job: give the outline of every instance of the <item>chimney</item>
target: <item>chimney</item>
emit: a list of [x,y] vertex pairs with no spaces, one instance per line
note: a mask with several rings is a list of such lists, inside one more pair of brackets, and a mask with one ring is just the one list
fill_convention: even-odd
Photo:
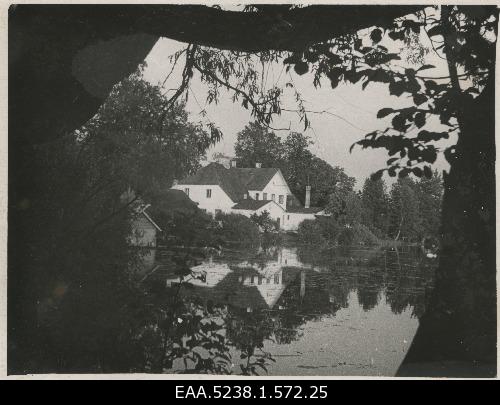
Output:
[[262,167],[262,163],[258,162],[255,164],[256,169],[257,168],[261,168]]
[[236,168],[237,164],[237,161],[235,159],[231,159],[230,162],[230,168]]
[[311,186],[307,185],[306,187],[305,202],[305,208],[310,208],[310,202]]

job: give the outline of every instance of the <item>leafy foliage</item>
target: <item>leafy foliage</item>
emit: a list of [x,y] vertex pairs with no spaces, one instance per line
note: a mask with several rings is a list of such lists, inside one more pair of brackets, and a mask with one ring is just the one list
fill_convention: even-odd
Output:
[[[436,141],[448,138],[453,133],[458,133],[463,106],[480,94],[494,68],[497,17],[495,7],[449,6],[439,7],[427,7],[416,14],[397,19],[391,27],[375,27],[366,35],[359,33],[348,34],[292,52],[262,52],[255,55],[228,51],[220,52],[198,47],[186,64],[200,71],[203,80],[212,86],[208,98],[208,102],[217,102],[221,86],[234,94],[234,100],[242,100],[242,106],[252,109],[252,114],[258,122],[269,128],[274,115],[282,113],[281,98],[283,90],[274,86],[265,90],[264,79],[265,75],[264,68],[260,73],[258,66],[280,61],[285,65],[288,73],[292,68],[298,75],[312,74],[314,86],[320,86],[325,77],[335,89],[341,82],[354,84],[361,83],[363,90],[371,83],[383,83],[388,85],[390,94],[397,97],[410,97],[414,103],[414,107],[395,109],[384,108],[377,115],[381,118],[392,114],[391,125],[384,130],[371,132],[356,144],[364,148],[385,148],[389,153],[388,166],[375,174],[374,178],[380,178],[386,170],[390,176],[413,174],[418,177],[430,176],[431,166],[441,152],[451,162],[455,151],[451,146],[443,150],[436,146]],[[449,77],[439,78],[426,77],[425,71],[434,67],[425,63],[425,56],[431,51],[422,45],[423,35],[429,37],[434,53],[447,60],[452,68]],[[307,129],[310,125],[303,101],[292,80],[284,86],[295,91],[298,116]],[[436,116],[446,129],[442,131],[430,131],[423,129],[432,118]],[[401,52],[394,52],[384,45],[390,43],[392,48],[401,44]],[[402,55],[406,61],[406,66],[400,66]],[[230,83],[230,79],[236,79],[236,83]],[[457,74],[457,66],[462,72]],[[412,134],[419,129],[417,136]]]
[[251,122],[241,131],[237,135],[237,141],[235,145],[235,153],[238,163],[242,167],[255,167],[255,163],[261,163],[263,167],[274,167],[284,159],[283,152],[283,146],[280,138],[272,131],[256,122]]
[[216,234],[223,240],[229,243],[235,243],[251,245],[257,245],[260,241],[258,225],[255,222],[243,215],[235,214],[221,214],[223,213],[217,215],[216,219],[220,225],[216,231]]
[[217,139],[201,127],[189,122],[183,105],[177,104],[165,117],[161,107],[164,97],[158,88],[144,81],[140,70],[117,86],[95,117],[79,130],[56,141],[37,146],[33,158],[37,168],[38,200],[33,208],[42,225],[33,229],[34,238],[37,242],[32,251],[36,267],[33,296],[38,303],[37,308],[39,323],[35,334],[39,352],[44,354],[36,356],[38,370],[48,372],[127,372],[131,370],[143,370],[144,362],[143,348],[136,339],[138,331],[151,326],[150,297],[138,286],[134,270],[139,264],[144,252],[129,246],[131,209],[138,201],[138,197],[125,201],[121,197],[130,187],[145,196],[169,185],[172,178],[186,174],[196,169],[206,149]]
[[235,151],[239,165],[243,167],[254,167],[255,163],[262,163],[263,167],[275,167],[280,168],[293,194],[304,203],[306,185],[311,185],[311,205],[322,207],[327,204],[329,194],[335,190],[352,190],[355,180],[346,174],[343,168],[337,166],[333,167],[329,164],[311,153],[309,147],[312,143],[310,139],[302,134],[294,132],[289,133],[283,141],[267,128],[257,123],[250,123],[238,135]]
[[200,161],[205,155],[206,149],[220,139],[219,134],[206,131],[202,123],[194,124],[188,121],[188,116],[183,104],[176,103],[165,113],[163,106],[167,99],[158,86],[154,86],[145,81],[142,76],[144,65],[139,70],[123,81],[114,88],[107,101],[90,121],[77,131],[78,142],[84,147],[98,147],[99,153],[96,158],[101,158],[101,164],[109,166],[106,171],[119,174],[124,182],[138,193],[143,194],[163,186],[170,186],[173,179],[182,177],[195,171],[200,167]]
[[249,218],[258,225],[261,230],[265,233],[269,233],[273,231],[277,231],[279,228],[277,221],[272,219],[268,211],[263,211],[262,213],[258,215],[255,213]]

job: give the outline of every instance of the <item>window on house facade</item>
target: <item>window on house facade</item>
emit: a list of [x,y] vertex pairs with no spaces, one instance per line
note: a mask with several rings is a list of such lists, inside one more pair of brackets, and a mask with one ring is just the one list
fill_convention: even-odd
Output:
[[287,214],[287,220],[291,219],[290,218],[289,214],[288,216]]
[[189,196],[189,188],[185,188],[184,191],[187,196]]
[[279,284],[280,280],[280,278],[279,274],[275,274],[274,277],[274,284]]
[[267,200],[267,193],[263,193],[263,200]]
[[275,201],[275,194],[272,194],[271,197],[272,201]]
[[243,199],[247,199],[247,194],[246,192],[243,196]]
[[284,197],[283,195],[279,195],[279,204],[283,204],[284,202]]
[[211,198],[212,194],[212,190],[211,189],[207,189],[206,192],[206,196],[207,198]]
[[255,195],[255,199],[258,200],[259,200],[259,193],[256,193]]

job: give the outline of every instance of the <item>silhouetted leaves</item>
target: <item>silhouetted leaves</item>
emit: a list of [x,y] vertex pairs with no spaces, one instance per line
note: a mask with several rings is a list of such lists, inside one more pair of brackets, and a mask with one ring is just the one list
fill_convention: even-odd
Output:
[[420,178],[421,176],[422,178],[423,171],[422,173],[422,169],[418,167],[414,167],[413,169],[412,167],[412,171],[414,175]]
[[447,139],[450,135],[446,132],[432,132],[425,130],[423,130],[419,132],[417,136],[418,140],[419,140],[425,143],[433,141],[437,141],[443,139]]
[[425,125],[426,121],[426,116],[424,112],[419,112],[415,115],[414,120],[415,125],[419,128],[421,128]]
[[398,97],[402,95],[405,90],[405,85],[403,81],[394,81],[390,83],[389,88],[390,94],[393,95],[398,96]]
[[376,28],[377,29],[372,30],[370,34],[370,37],[373,42],[373,43],[377,43],[381,41],[382,37],[382,32],[380,29]]
[[377,114],[377,118],[381,118],[385,117],[390,114],[391,114],[396,111],[395,110],[391,108],[382,108],[384,109],[380,109]]
[[372,181],[377,181],[381,179],[383,174],[385,170],[383,169],[381,169],[372,174],[370,177]]
[[299,75],[302,75],[308,72],[309,69],[308,66],[307,62],[302,61],[295,63],[294,68],[295,72]]
[[415,94],[413,96],[414,103],[418,106],[426,102],[427,101],[427,97],[423,94],[419,93]]

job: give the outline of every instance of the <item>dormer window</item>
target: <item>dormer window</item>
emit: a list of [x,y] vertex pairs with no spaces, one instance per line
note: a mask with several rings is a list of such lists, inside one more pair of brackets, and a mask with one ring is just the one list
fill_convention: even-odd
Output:
[[256,193],[255,195],[255,199],[258,200],[259,200],[259,193]]
[[247,193],[244,193],[243,198],[244,199],[246,200],[248,197]]

